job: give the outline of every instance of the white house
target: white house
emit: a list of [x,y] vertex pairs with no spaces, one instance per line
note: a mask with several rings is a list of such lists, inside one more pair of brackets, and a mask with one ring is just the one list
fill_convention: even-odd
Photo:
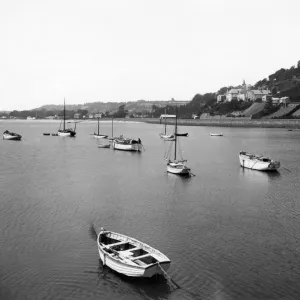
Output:
[[160,119],[174,118],[176,118],[176,115],[174,115],[162,114],[160,117]]

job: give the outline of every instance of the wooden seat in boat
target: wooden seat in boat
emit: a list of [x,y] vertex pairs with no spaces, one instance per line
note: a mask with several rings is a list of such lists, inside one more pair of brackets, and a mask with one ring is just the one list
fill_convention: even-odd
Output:
[[144,258],[150,256],[152,256],[148,253],[140,256],[130,258],[130,260],[135,261],[136,260],[140,260],[138,259]]

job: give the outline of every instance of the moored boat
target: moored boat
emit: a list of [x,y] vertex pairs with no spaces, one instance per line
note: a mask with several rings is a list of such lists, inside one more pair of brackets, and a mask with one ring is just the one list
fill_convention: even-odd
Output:
[[210,136],[223,136],[223,134],[221,133],[210,133]]
[[277,170],[280,166],[280,162],[278,161],[273,160],[267,157],[261,156],[263,155],[257,155],[245,152],[246,151],[240,151],[239,155],[240,165],[245,168],[254,169],[252,170],[269,171],[273,171]]
[[98,120],[97,133],[94,133],[94,137],[100,139],[104,139],[108,137],[108,135],[100,134],[99,131],[99,126],[100,128],[99,124],[100,114],[98,110],[98,116],[97,118]]
[[[168,153],[164,156],[167,160],[167,172],[179,175],[189,175],[191,174],[191,170],[187,165],[187,160],[182,158],[178,160],[178,155],[182,153],[182,151],[178,151],[181,153],[177,153],[179,148],[179,137],[181,137],[177,135],[177,106],[176,109],[175,129],[174,134],[174,144],[172,141],[170,144],[170,148],[169,146]],[[172,149],[173,143],[174,145],[174,154],[173,159],[171,159],[171,155]]]
[[124,138],[122,134],[119,138],[115,138],[111,141],[112,143],[112,149],[117,150],[130,151],[134,151],[141,152],[143,148],[140,138],[136,139],[126,138]]
[[6,140],[21,140],[22,136],[19,134],[5,130],[3,133],[3,139]]
[[140,241],[125,235],[105,230],[102,227],[97,239],[98,250],[101,261],[110,268],[119,273],[132,277],[147,277],[149,278],[155,275],[162,274],[169,269],[171,263],[170,259],[158,250]]
[[162,139],[169,141],[173,141],[175,139],[174,134],[167,134],[167,120],[166,122],[167,118],[166,109],[165,107],[165,112],[164,119],[165,119],[164,126],[164,132],[159,134]]
[[169,134],[171,135],[165,134],[160,134],[160,136],[163,140],[170,141],[174,141],[175,139],[175,138],[174,134]]
[[98,146],[96,147],[101,148],[110,148],[110,144],[98,144]]
[[63,118],[63,126],[61,130],[60,127],[57,134],[58,136],[67,137],[74,137],[76,134],[76,121],[75,124],[74,129],[70,128],[66,128],[66,112],[65,105],[65,101],[64,99],[64,103]]
[[176,133],[176,137],[177,136],[187,137],[188,135],[188,133]]

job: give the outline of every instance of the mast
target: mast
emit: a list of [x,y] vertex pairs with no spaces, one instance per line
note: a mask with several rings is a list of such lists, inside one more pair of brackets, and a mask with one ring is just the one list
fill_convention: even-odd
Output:
[[166,125],[167,127],[166,120],[166,106],[165,108],[165,129],[164,133],[166,136]]
[[65,130],[65,97],[64,99],[64,116],[63,114],[64,119],[63,126],[63,130]]
[[99,134],[99,109],[98,111],[98,136]]
[[174,136],[175,134],[175,141],[174,139],[175,144],[175,148],[174,146],[175,151],[174,156],[174,160],[176,160],[176,156],[177,144],[177,106],[175,106],[175,131]]
[[113,137],[113,115],[112,117],[112,139]]

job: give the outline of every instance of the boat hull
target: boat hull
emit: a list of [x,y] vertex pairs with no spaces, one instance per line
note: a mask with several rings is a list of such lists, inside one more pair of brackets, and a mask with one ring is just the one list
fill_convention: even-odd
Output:
[[6,140],[21,140],[22,136],[18,135],[20,136],[18,136],[7,134],[3,134],[3,139]]
[[250,159],[249,157],[240,154],[239,157],[240,165],[244,168],[261,171],[276,171],[280,167],[280,163],[276,161],[264,162],[257,159]]
[[167,164],[167,172],[174,174],[181,175],[190,175],[190,173],[191,169],[186,166],[187,165],[181,164],[174,164],[176,165]]
[[110,144],[106,144],[108,145],[98,145],[98,148],[110,148]]
[[109,249],[109,245],[104,245],[102,241],[100,244],[100,237],[103,233],[102,230],[98,236],[97,241],[99,256],[103,264],[107,266],[113,270],[121,274],[131,277],[140,277],[151,278],[152,276],[162,274],[169,269],[171,261],[164,255],[159,251],[153,248],[146,244],[132,238],[124,236],[123,242],[133,243],[136,248],[146,249],[150,252],[151,251],[152,255],[156,255],[156,258],[161,257],[161,259],[155,263],[151,263],[148,265],[140,265],[132,261],[139,260],[139,257],[133,257],[130,251],[124,254],[121,253],[126,251],[120,251],[119,254],[116,250],[111,251],[112,248]]
[[65,132],[60,132],[60,130],[57,134],[59,135],[57,136],[66,137],[74,137],[76,134],[77,133],[73,131]]
[[105,139],[109,136],[106,135],[102,135],[100,134],[98,135],[99,134],[94,134],[94,137],[100,139]]
[[127,144],[119,143],[118,141],[114,140],[112,142],[112,149],[116,150],[129,151],[141,152],[142,150],[142,144],[134,143],[136,144]]
[[160,137],[164,140],[170,141],[174,141],[175,139],[174,135],[170,135],[160,134]]
[[223,134],[213,133],[211,133],[210,136],[223,136]]

